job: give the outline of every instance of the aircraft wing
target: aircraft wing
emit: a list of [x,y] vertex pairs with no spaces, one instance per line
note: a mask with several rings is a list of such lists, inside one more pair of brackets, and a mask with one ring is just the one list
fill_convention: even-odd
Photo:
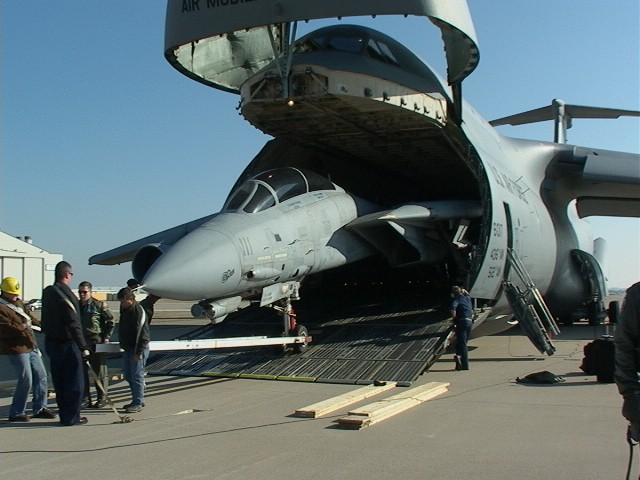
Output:
[[580,217],[597,216],[640,217],[640,154],[592,149],[581,147],[574,147],[571,158],[561,159],[556,163],[556,167],[560,172],[571,194],[577,201],[577,210]]
[[160,232],[95,255],[89,258],[89,265],[97,264],[100,265],[115,265],[131,261],[138,250],[143,247],[150,244],[163,245],[171,245],[184,236],[212,218],[218,214],[212,214]]
[[442,241],[443,232],[442,221],[459,220],[462,225],[468,219],[482,216],[482,207],[479,202],[461,201],[435,201],[430,202],[406,204],[394,209],[369,214],[358,218],[347,224],[346,228],[356,233],[380,252],[386,256],[392,266],[400,266],[419,262],[436,263],[442,260],[448,253],[448,244],[453,242],[453,238],[446,242]]
[[354,229],[363,228],[388,223],[393,223],[420,227],[424,227],[431,223],[445,220],[480,217],[482,214],[482,207],[480,203],[468,201],[445,201],[421,202],[403,205],[394,209],[374,213],[359,217],[348,224],[347,227]]

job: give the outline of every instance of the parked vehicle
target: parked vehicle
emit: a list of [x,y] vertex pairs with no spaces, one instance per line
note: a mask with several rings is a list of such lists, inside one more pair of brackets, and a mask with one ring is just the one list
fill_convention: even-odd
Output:
[[31,311],[34,311],[42,308],[42,303],[41,299],[33,299],[26,303],[26,307]]

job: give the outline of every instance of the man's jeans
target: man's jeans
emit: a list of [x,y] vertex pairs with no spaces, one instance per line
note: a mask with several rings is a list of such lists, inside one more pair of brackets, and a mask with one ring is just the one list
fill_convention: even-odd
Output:
[[472,319],[463,319],[461,320],[456,320],[455,328],[456,338],[456,354],[460,359],[461,363],[461,367],[465,370],[469,368],[468,349],[467,344],[471,331],[473,323]]
[[47,373],[41,357],[40,351],[36,348],[33,352],[20,354],[12,354],[8,355],[10,361],[15,369],[17,380],[12,403],[9,412],[9,417],[13,417],[27,414],[25,412],[30,389],[32,389],[32,408],[33,414],[37,413],[43,408],[47,406]]
[[142,353],[142,360],[138,360],[135,353],[127,352],[123,352],[123,372],[125,380],[129,383],[131,389],[132,397],[131,406],[142,406],[144,403],[144,391],[145,387],[144,382],[144,368],[149,354],[149,350],[147,347]]

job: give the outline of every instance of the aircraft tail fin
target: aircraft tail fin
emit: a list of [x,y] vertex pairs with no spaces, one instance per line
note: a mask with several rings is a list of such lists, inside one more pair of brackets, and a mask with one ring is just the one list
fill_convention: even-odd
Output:
[[572,127],[572,118],[613,119],[623,116],[640,116],[640,111],[595,107],[567,104],[558,99],[553,99],[551,105],[493,120],[489,122],[492,126],[509,125],[520,125],[549,120],[554,120],[555,127],[554,132],[554,142],[559,143],[566,143],[567,135],[566,130]]

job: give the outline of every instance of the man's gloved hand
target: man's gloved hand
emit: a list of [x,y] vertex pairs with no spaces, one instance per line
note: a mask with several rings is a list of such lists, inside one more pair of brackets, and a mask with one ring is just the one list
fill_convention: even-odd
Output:
[[640,392],[636,392],[638,393],[624,398],[622,410],[622,414],[629,422],[633,424],[640,425]]

